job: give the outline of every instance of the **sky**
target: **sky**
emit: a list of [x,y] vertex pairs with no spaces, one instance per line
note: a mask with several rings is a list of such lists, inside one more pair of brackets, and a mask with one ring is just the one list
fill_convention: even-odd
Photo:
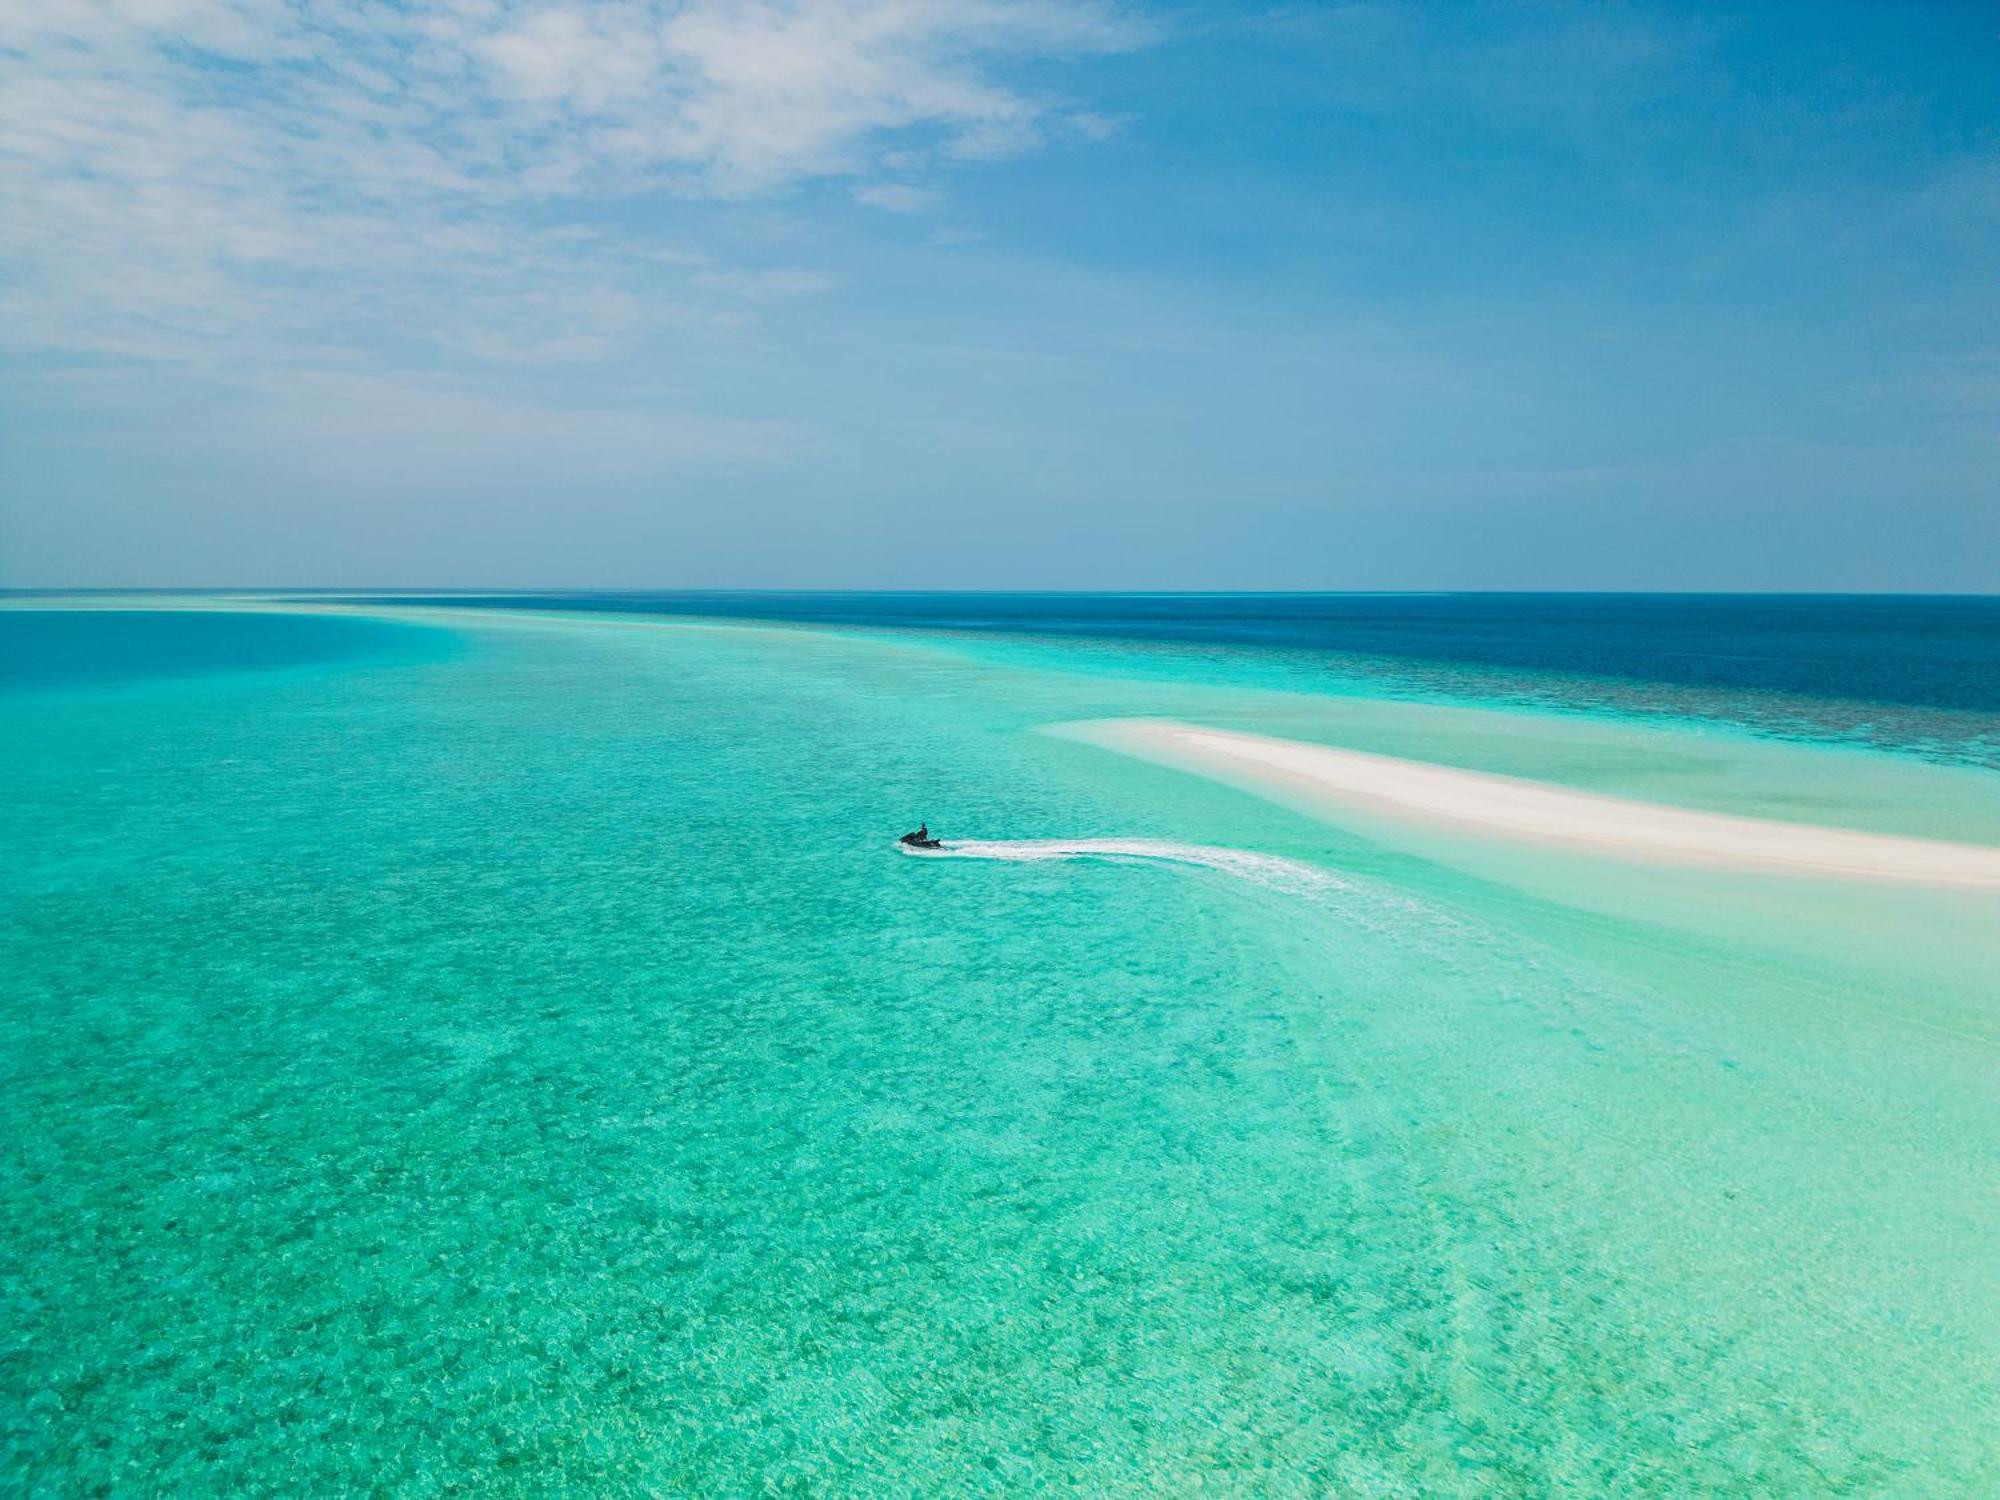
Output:
[[0,0],[0,586],[2000,590],[2000,10],[1986,4],[1148,4],[1085,0]]

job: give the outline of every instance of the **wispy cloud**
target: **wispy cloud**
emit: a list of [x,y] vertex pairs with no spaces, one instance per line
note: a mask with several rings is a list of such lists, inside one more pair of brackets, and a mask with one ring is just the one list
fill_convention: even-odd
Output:
[[679,254],[679,290],[662,295],[659,245],[586,211],[646,196],[721,202],[784,194],[820,177],[853,177],[880,207],[916,207],[915,191],[874,175],[1029,150],[1053,134],[1088,134],[1088,120],[1004,81],[1010,61],[1135,46],[1145,32],[1103,0],[453,0],[411,9],[357,0],[39,0],[0,9],[0,343],[20,348],[147,358],[341,360],[385,336],[492,358],[589,358],[645,327],[727,314],[727,306],[825,286],[813,270],[720,264],[696,248]]
[[903,183],[882,182],[864,184],[855,188],[854,197],[861,203],[895,213],[915,213],[927,207],[935,201],[935,194]]

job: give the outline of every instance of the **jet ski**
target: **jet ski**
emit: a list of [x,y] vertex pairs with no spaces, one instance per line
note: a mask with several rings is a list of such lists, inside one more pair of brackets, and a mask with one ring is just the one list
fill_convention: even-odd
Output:
[[915,831],[907,833],[898,840],[901,845],[913,848],[934,850],[944,848],[941,840],[931,836],[926,824]]

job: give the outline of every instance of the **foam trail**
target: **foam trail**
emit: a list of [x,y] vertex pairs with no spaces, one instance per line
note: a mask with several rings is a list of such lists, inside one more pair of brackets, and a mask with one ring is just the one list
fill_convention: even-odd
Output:
[[1239,849],[1138,838],[1105,838],[1101,839],[952,840],[939,849],[921,849],[899,844],[897,849],[911,857],[1029,862],[1091,859],[1169,863],[1212,869],[1271,888],[1298,891],[1322,891],[1347,888],[1350,882],[1306,863]]

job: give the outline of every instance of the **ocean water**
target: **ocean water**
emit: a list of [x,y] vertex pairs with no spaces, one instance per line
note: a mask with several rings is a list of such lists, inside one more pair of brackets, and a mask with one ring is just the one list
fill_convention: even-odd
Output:
[[1729,724],[1807,741],[1843,740],[2000,768],[2000,597],[1859,595],[1405,594],[724,593],[682,592],[399,596],[396,602],[758,620],[960,636],[975,649],[1004,652],[1056,637],[1068,647],[1064,667],[1217,680],[1375,698],[1386,695]]
[[377,655],[412,656],[449,650],[441,634],[389,621],[357,617],[271,613],[254,615],[202,609],[120,609],[113,604],[104,607],[11,610],[0,623],[0,695],[40,691],[73,691],[209,675],[316,667]]
[[[347,614],[137,600],[106,609],[1,609],[0,787],[0,1487],[21,1493],[1971,1495],[2000,1491],[2000,923],[1990,897],[1667,870],[1305,816],[1238,791],[1039,731],[1071,720],[1157,713],[1733,811],[2000,843],[2000,777],[1981,763],[1991,709],[1953,638],[1891,701],[1793,665],[1782,683],[1662,682],[1656,714],[1600,694],[1647,694],[1640,669],[1488,662],[1477,692],[1375,672],[1379,648],[1312,676],[1312,643],[1087,635],[862,619],[825,623],[404,603]],[[900,853],[893,838],[924,818],[956,843],[945,858]],[[1857,705],[1875,703],[1900,729],[1857,736]]]

